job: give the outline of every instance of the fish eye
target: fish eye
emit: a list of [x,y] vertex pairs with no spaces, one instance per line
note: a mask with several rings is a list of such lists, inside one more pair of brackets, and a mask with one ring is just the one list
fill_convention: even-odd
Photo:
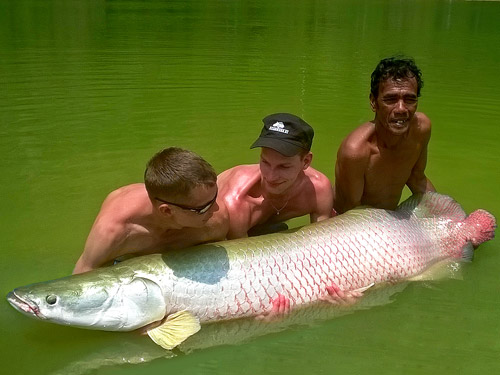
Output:
[[57,296],[55,295],[50,295],[46,296],[46,302],[50,305],[54,305],[57,301]]

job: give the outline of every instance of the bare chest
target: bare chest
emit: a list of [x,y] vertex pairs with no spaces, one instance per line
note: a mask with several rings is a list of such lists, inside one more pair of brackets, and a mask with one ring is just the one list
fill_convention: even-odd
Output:
[[413,169],[421,153],[417,146],[397,151],[383,149],[371,156],[368,167],[365,174],[365,185],[362,203],[375,206],[386,207],[395,207],[399,200],[403,189],[411,175]]
[[257,225],[278,223],[297,217],[309,214],[312,212],[311,203],[306,201],[300,197],[296,197],[288,201],[276,203],[265,201],[258,207],[252,211],[252,216],[250,222],[250,228]]
[[161,232],[157,232],[151,231],[146,228],[136,226],[131,232],[127,238],[124,248],[128,249],[125,253],[137,255],[142,255],[161,252],[167,250],[185,247],[198,243],[195,231],[189,232],[188,229],[184,230],[169,230]]

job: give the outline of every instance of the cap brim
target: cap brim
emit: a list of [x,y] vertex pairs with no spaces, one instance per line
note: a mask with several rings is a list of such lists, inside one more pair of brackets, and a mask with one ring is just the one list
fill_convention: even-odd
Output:
[[294,144],[274,138],[259,137],[251,146],[250,148],[261,147],[265,147],[273,149],[278,152],[288,157],[294,156],[298,154],[305,149]]

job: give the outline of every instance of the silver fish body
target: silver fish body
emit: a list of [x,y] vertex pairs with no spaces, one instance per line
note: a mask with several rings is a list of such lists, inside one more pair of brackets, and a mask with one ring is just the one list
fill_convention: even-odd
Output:
[[356,209],[339,216],[292,231],[198,246],[182,250],[134,258],[110,267],[47,282],[29,285],[10,292],[7,298],[16,309],[30,316],[58,323],[94,329],[127,331],[141,327],[183,310],[190,311],[201,323],[262,315],[271,311],[273,301],[281,294],[288,298],[292,308],[308,305],[326,297],[328,287],[334,284],[345,290],[356,290],[372,284],[403,281],[421,274],[434,264],[444,260],[470,259],[475,246],[493,237],[496,224],[493,215],[479,209],[468,217],[457,203],[450,198],[436,193],[428,193],[422,196],[412,196],[394,211],[369,208]]

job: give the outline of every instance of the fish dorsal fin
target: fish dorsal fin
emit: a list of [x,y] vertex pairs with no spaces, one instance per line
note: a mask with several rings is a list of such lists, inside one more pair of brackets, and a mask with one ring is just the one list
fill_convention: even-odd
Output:
[[424,194],[415,194],[400,204],[397,209],[398,212],[407,213],[420,218],[441,217],[445,217],[453,221],[461,221],[466,218],[466,214],[460,205],[451,197],[434,192],[428,192]]
[[147,331],[148,334],[155,343],[168,350],[172,349],[184,341],[189,337],[199,331],[201,327],[198,318],[191,313],[185,310],[183,310],[168,316],[165,322],[159,326]]

